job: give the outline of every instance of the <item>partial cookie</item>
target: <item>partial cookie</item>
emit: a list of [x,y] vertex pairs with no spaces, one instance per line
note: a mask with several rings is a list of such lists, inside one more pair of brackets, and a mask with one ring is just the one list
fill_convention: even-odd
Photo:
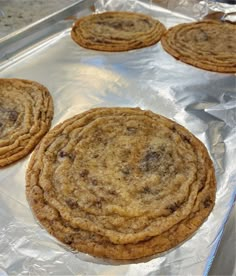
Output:
[[144,257],[170,249],[189,237],[205,220],[214,206],[216,185],[213,164],[204,145],[186,129],[174,122],[164,117],[148,111],[144,111],[137,108],[99,108],[93,109],[68,119],[50,131],[43,139],[32,155],[27,171],[26,182],[26,195],[34,214],[41,224],[54,236],[74,249],[97,256],[115,259],[134,259]]
[[160,39],[165,30],[165,28],[163,24],[147,15],[137,13],[125,12],[106,12],[99,14],[95,14],[84,17],[75,22],[71,32],[72,39],[82,47],[96,50],[113,52],[118,51],[126,51],[134,49],[146,47],[157,43]]
[[53,115],[53,102],[49,92],[45,87],[38,83],[32,81],[17,79],[0,79],[0,168],[16,161],[27,155],[37,144],[49,129]]
[[192,23],[180,24],[169,29],[162,38],[161,42],[164,49],[170,54],[176,58],[184,62],[203,69],[217,72],[228,73],[236,73],[236,25],[228,23],[223,23],[211,20],[213,21],[204,21]]

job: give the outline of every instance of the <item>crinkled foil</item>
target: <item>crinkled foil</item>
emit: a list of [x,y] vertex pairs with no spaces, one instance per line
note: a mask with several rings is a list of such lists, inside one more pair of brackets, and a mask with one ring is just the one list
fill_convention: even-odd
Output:
[[[90,108],[102,106],[128,106],[151,110],[170,118],[183,125],[198,137],[206,146],[214,162],[217,179],[217,192],[215,208],[207,220],[191,238],[169,252],[141,261],[119,262],[97,259],[85,254],[71,252],[52,237],[35,221],[25,197],[25,173],[30,156],[8,167],[0,169],[0,275],[149,275],[202,275],[207,273],[221,237],[222,231],[234,202],[236,191],[236,172],[235,167],[236,145],[236,76],[204,71],[178,61],[163,51],[160,43],[150,47],[121,53],[109,53],[82,49],[70,39],[70,25],[66,19],[56,23],[62,30],[32,45],[29,49],[10,58],[1,69],[0,77],[32,79],[43,84],[50,90],[54,100],[55,110],[53,126],[74,115]],[[140,11],[150,14],[158,19],[168,27],[183,22],[189,22],[201,17],[205,12],[205,4],[195,2],[194,10],[187,11],[186,1],[162,1],[161,7],[150,1],[119,1],[120,5],[115,1],[96,1],[96,11],[115,9]],[[181,14],[181,3],[185,4]]]

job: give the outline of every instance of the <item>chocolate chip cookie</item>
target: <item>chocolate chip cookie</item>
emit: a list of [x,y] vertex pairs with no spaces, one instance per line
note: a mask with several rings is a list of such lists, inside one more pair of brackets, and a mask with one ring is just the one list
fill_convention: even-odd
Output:
[[225,73],[236,73],[236,24],[224,23],[211,20],[213,21],[204,21],[192,23],[180,24],[169,29],[163,36],[161,42],[164,49],[175,58],[192,65],[206,70]]
[[146,111],[136,108],[96,108],[72,117],[53,128],[43,139],[32,155],[27,171],[26,182],[26,195],[34,214],[40,223],[55,237],[73,249],[100,257],[116,259],[135,259],[151,255],[168,250],[188,238],[195,232],[209,215],[214,205],[216,185],[213,164],[204,145],[192,134],[186,129],[173,121],[150,111]]
[[12,163],[25,156],[33,149],[49,129],[53,115],[53,102],[49,92],[45,87],[38,83],[32,81],[17,79],[0,79],[0,167],[2,167]]
[[149,46],[158,42],[165,30],[165,28],[163,24],[149,16],[143,14],[127,12],[105,12],[100,14],[95,14],[84,17],[75,22],[71,32],[72,39],[82,47],[102,51],[126,51]]

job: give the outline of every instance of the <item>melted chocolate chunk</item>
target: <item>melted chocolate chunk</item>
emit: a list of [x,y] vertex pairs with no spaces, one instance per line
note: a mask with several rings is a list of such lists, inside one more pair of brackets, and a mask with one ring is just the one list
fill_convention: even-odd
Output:
[[123,22],[109,22],[99,21],[95,23],[98,25],[112,27],[116,29],[122,29],[123,27]]
[[187,136],[182,136],[183,140],[184,141],[190,144],[191,142],[191,138]]
[[102,204],[101,200],[97,200],[94,205],[98,208],[101,209],[102,208]]
[[133,27],[134,25],[134,23],[130,21],[127,22],[126,21],[124,25],[127,27]]
[[108,190],[108,193],[111,195],[115,195],[116,197],[117,193],[115,190]]
[[125,175],[129,175],[130,173],[130,169],[127,167],[125,167],[121,169],[121,172]]
[[86,169],[82,170],[82,172],[80,174],[80,176],[84,178],[88,176],[89,172],[87,169]]
[[201,192],[205,186],[206,178],[207,177],[205,177],[201,179],[199,184],[199,188],[198,192]]
[[33,203],[36,204],[38,204],[39,200],[37,199],[33,199]]
[[42,117],[42,112],[40,111],[38,115],[38,116],[39,121]]
[[149,151],[145,156],[141,162],[141,167],[140,165],[141,170],[146,171],[146,172],[156,170],[159,165],[159,162],[163,154],[160,150],[160,152],[154,151]]
[[65,235],[64,242],[69,245],[72,244],[73,240],[73,237],[71,235],[67,235],[66,237]]
[[171,131],[176,132],[177,130],[176,131],[176,126],[174,124],[170,129]]
[[71,198],[69,198],[65,200],[66,204],[72,209],[74,209],[78,208],[78,204],[76,200]]
[[69,154],[69,153],[62,150],[58,153],[58,156],[61,158],[69,158],[70,160],[74,160],[74,156],[71,154]]
[[141,21],[149,25],[150,27],[151,25],[151,24],[148,19],[142,19],[139,21]]
[[59,157],[63,158],[68,156],[68,154],[66,152],[62,151],[59,152]]
[[103,143],[103,144],[105,147],[108,143],[108,141],[104,140]]
[[203,202],[204,208],[209,208],[212,204],[212,199],[211,201],[210,197],[207,197]]
[[18,117],[18,113],[15,111],[9,111],[9,120],[15,122],[16,121]]
[[99,142],[102,142],[102,137],[98,136],[96,136],[96,140]]
[[170,205],[166,208],[166,209],[170,211],[172,213],[176,211],[180,206],[180,204],[178,203],[174,203]]
[[99,25],[104,25],[104,22],[102,21],[97,21],[96,24]]
[[4,126],[2,125],[4,124],[0,122],[0,127]]
[[95,179],[91,179],[91,183],[93,186],[97,186],[97,180]]
[[143,188],[142,192],[146,194],[148,194],[152,193],[151,189],[149,189],[151,188],[147,186]]

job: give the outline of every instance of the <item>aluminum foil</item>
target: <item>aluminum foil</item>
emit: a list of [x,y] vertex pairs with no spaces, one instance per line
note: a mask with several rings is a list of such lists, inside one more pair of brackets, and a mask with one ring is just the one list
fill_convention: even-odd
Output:
[[[48,87],[54,99],[55,111],[53,126],[74,115],[90,108],[102,106],[128,106],[149,109],[172,119],[186,127],[200,139],[207,147],[214,163],[217,179],[217,192],[215,208],[207,220],[190,239],[174,249],[160,255],[142,261],[120,262],[103,260],[80,253],[71,252],[46,232],[34,219],[25,196],[25,173],[30,156],[6,168],[0,170],[0,275],[135,275],[198,275],[207,274],[221,237],[222,231],[234,202],[236,193],[236,173],[235,166],[236,146],[236,76],[231,75],[208,72],[177,61],[163,50],[160,43],[150,47],[121,53],[108,53],[82,49],[70,39],[70,28],[67,21],[63,20],[54,24],[65,26],[63,30],[49,36],[6,62],[1,69],[0,77],[29,79],[37,81]],[[192,11],[180,13],[180,5],[176,11],[172,1],[161,1],[172,3],[172,10],[157,6],[154,2],[146,1],[120,1],[120,6],[114,1],[96,1],[96,10],[121,9],[145,12],[157,18],[168,27],[183,22],[190,22],[196,19]],[[199,18],[203,15],[200,11]],[[187,1],[179,1],[180,4]]]
[[236,23],[236,1],[234,0],[209,0],[207,1],[208,11],[210,13],[216,13],[221,14],[221,21],[225,22],[224,21],[232,23]]

